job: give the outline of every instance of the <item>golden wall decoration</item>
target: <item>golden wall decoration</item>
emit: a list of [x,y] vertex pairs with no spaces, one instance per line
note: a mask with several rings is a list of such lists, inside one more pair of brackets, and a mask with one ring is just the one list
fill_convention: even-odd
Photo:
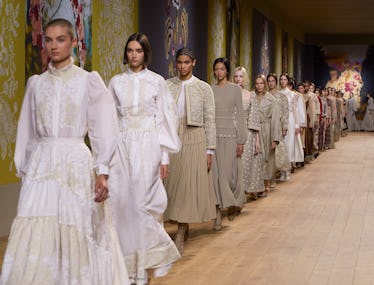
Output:
[[133,33],[137,32],[138,12],[138,1],[128,0],[115,0],[109,1],[103,0],[93,1],[93,19],[98,19],[93,21],[93,69],[98,71],[106,83],[116,74],[124,71],[125,67],[123,64],[124,46],[128,37]]
[[251,90],[252,86],[251,80],[252,76],[252,65],[251,61],[252,55],[252,9],[248,4],[248,1],[240,1],[240,8],[241,6],[240,13],[240,65],[246,68],[248,76],[248,86],[245,87]]
[[209,83],[214,83],[213,68],[212,66],[215,59],[219,57],[226,57],[226,47],[226,0],[209,0],[208,3],[208,48],[207,71],[207,78]]
[[0,118],[1,122],[0,127],[0,184],[5,184],[17,181],[13,161],[14,143],[15,143],[18,112],[22,101],[24,89],[24,45],[24,1],[2,0],[0,3],[0,62]]

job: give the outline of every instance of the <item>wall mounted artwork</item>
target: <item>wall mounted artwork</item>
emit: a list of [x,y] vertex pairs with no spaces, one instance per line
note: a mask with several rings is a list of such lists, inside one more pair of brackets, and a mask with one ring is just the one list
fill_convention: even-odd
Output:
[[252,77],[252,81],[259,74],[267,75],[270,71],[274,70],[274,23],[265,17],[265,16],[255,9],[253,11],[253,54]]
[[75,26],[78,41],[78,45],[74,52],[74,58],[79,66],[87,70],[92,70],[91,26],[92,8],[91,0],[27,0],[26,15],[26,79],[34,74],[39,74],[46,70],[47,66],[49,60],[44,47],[43,38],[43,26],[50,21],[57,18],[63,18],[70,21]]

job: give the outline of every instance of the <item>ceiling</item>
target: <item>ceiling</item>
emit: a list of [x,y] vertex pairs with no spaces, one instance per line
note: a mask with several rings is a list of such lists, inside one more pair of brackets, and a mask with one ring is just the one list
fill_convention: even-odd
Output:
[[374,41],[374,0],[284,0],[265,0],[271,5],[274,10],[279,11],[280,16],[288,21],[290,25],[297,27],[306,35],[310,35],[316,39],[322,39],[329,40],[328,35],[335,35],[338,39],[348,35],[360,35],[363,41]]

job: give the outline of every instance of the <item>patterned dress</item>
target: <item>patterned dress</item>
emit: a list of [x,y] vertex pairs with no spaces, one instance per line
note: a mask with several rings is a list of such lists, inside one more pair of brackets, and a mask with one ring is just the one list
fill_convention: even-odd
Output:
[[260,136],[262,149],[264,157],[263,172],[264,170],[264,180],[271,180],[275,172],[275,151],[270,149],[273,141],[280,142],[282,134],[282,129],[280,117],[281,117],[281,112],[277,100],[274,96],[267,92],[262,97],[256,94],[256,98],[259,106],[260,122]]
[[243,101],[244,117],[245,125],[248,133],[246,143],[244,147],[244,152],[242,157],[243,167],[243,188],[246,193],[255,193],[264,191],[263,164],[263,155],[261,152],[257,154],[255,153],[256,143],[256,138],[259,134],[260,129],[261,129],[258,104],[256,99],[256,95],[254,92],[250,92],[246,90],[242,90]]

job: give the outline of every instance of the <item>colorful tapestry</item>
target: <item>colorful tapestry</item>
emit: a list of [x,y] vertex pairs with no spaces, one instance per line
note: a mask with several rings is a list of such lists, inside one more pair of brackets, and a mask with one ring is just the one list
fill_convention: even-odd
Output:
[[172,77],[177,75],[175,56],[176,52],[181,48],[187,46],[189,31],[188,13],[185,7],[185,1],[181,0],[165,0],[166,16],[164,27],[164,34],[165,56],[166,61],[167,59],[168,71],[168,77]]
[[49,60],[44,47],[43,38],[43,26],[50,21],[57,18],[63,18],[70,21],[75,27],[78,41],[78,45],[74,52],[74,56],[78,65],[87,70],[92,70],[91,26],[92,6],[91,0],[27,0],[27,9],[26,18],[27,22],[26,33],[26,78],[34,74],[39,74],[45,71]]

